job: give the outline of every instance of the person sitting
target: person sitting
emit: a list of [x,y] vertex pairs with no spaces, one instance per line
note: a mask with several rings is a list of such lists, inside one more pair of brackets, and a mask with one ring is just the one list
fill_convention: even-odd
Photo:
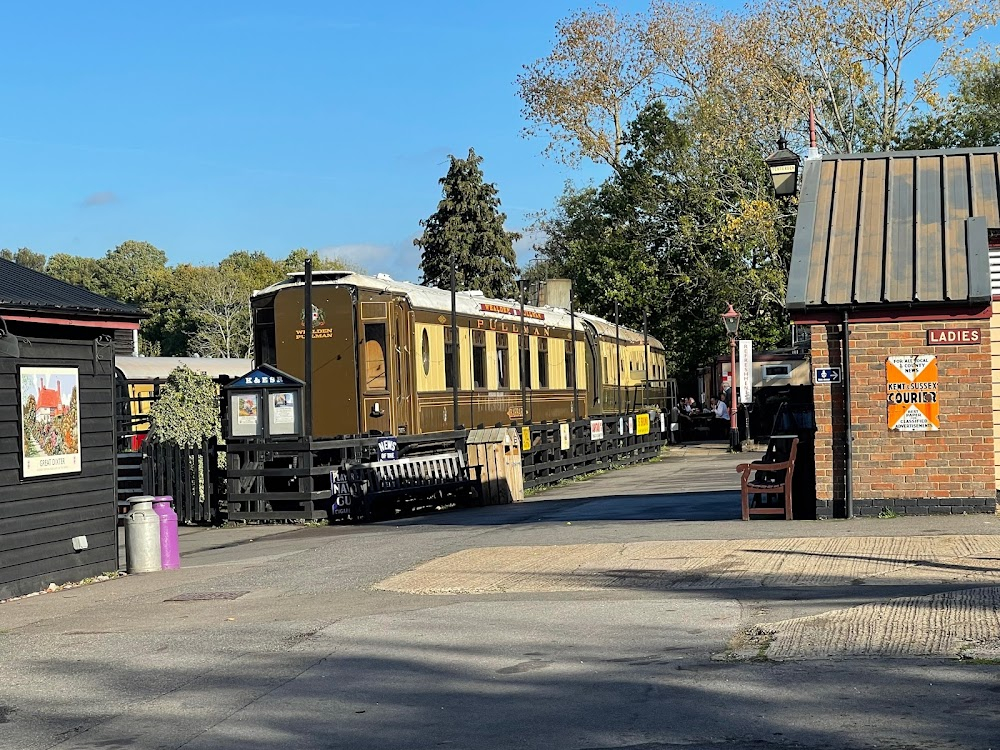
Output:
[[730,426],[730,414],[729,409],[724,401],[713,398],[711,400],[711,409],[715,416],[714,422],[717,426],[715,431],[719,437],[725,437],[728,433]]

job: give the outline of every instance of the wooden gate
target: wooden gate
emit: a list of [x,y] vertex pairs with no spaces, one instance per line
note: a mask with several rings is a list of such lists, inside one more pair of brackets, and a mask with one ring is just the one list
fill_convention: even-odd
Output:
[[218,447],[215,439],[205,439],[200,446],[186,448],[147,439],[143,446],[142,468],[143,480],[143,492],[148,495],[168,495],[173,498],[175,510],[180,524],[211,522],[219,517],[218,493],[223,493],[218,466]]

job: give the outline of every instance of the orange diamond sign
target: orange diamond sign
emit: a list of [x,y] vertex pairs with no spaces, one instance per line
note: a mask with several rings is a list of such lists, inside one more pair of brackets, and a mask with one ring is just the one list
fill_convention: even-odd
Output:
[[917,355],[888,357],[886,361],[886,376],[888,424],[890,430],[903,431],[939,431],[938,369],[935,355]]

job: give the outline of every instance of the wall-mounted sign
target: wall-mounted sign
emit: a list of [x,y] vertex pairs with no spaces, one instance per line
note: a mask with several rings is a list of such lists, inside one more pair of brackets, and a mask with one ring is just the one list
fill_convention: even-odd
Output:
[[889,357],[886,362],[887,412],[889,429],[897,431],[939,431],[938,372],[936,356],[931,355]]
[[928,345],[950,345],[977,344],[981,343],[982,338],[980,329],[973,328],[971,329],[931,329],[927,331],[927,341]]
[[77,367],[20,367],[21,436],[22,470],[24,479],[77,472],[81,472],[81,439],[79,397],[79,372]]
[[570,428],[568,423],[560,423],[560,449],[563,451],[568,451],[570,447]]
[[830,368],[814,368],[814,384],[832,384],[841,382],[841,368],[836,367]]

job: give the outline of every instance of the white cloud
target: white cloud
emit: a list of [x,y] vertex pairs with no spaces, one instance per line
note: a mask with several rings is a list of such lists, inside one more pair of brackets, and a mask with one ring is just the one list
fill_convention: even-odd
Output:
[[421,252],[412,243],[412,238],[391,245],[364,243],[325,246],[317,250],[321,256],[340,258],[370,274],[385,273],[398,280],[418,282],[420,277],[419,265]]
[[101,191],[93,193],[85,198],[82,202],[83,207],[92,207],[106,205],[118,202],[118,197],[113,191]]

